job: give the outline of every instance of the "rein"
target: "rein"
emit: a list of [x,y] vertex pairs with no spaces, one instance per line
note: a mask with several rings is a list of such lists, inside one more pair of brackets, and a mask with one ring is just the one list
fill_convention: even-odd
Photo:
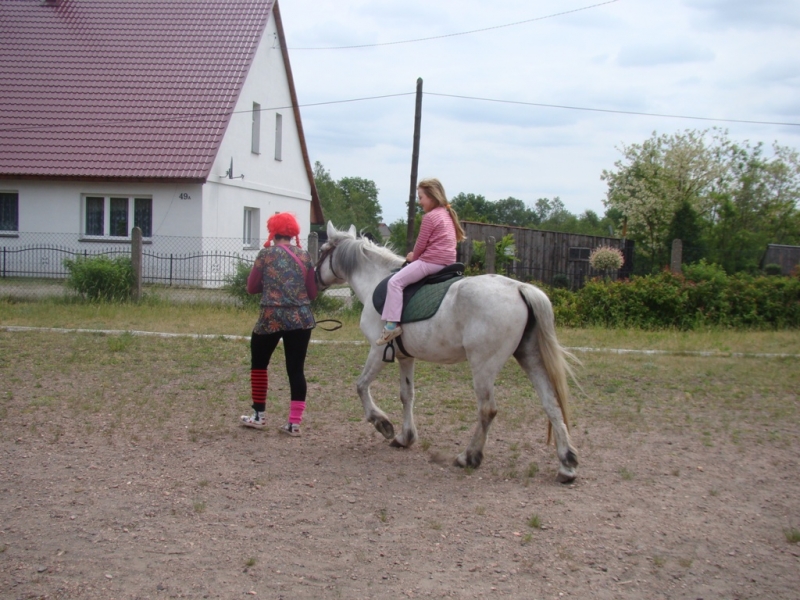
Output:
[[322,279],[320,275],[320,270],[319,268],[327,258],[329,264],[329,268],[336,279],[341,279],[333,268],[333,262],[332,258],[335,247],[332,245],[324,250],[318,261],[315,271],[315,277],[317,281],[318,287],[322,287],[324,289],[330,287],[330,284],[326,284]]
[[[329,262],[329,267],[335,278],[340,279],[333,267],[332,256],[335,248],[333,245],[324,250],[317,263],[315,270],[315,279],[318,287],[322,290],[327,289],[331,285],[325,283],[320,276],[320,270],[319,268],[327,258]],[[326,331],[335,331],[342,328],[342,322],[335,319],[323,319],[325,320],[315,321],[318,326],[323,323],[334,323],[332,327],[322,327],[320,328]]]
[[343,324],[342,322],[335,319],[323,319],[325,320],[316,321],[316,325],[320,325],[322,323],[334,323],[335,325],[329,328],[325,327],[320,328],[326,331],[335,331],[342,328]]

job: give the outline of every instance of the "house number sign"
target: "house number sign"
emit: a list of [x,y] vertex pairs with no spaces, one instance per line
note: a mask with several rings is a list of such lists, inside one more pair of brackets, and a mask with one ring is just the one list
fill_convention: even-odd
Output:
[[187,193],[184,192],[179,195],[179,199],[183,200],[187,200],[191,199],[191,196]]

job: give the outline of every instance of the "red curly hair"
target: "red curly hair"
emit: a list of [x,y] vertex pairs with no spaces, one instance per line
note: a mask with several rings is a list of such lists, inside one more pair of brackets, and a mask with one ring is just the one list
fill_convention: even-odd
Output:
[[294,215],[287,212],[273,214],[267,221],[267,227],[269,234],[267,241],[265,242],[264,247],[268,247],[276,235],[289,238],[295,237],[297,246],[301,247],[299,236],[300,231],[300,227]]

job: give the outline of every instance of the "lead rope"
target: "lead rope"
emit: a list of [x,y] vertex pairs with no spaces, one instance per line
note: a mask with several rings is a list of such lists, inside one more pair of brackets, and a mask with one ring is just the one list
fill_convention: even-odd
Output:
[[334,323],[335,325],[329,328],[325,327],[320,328],[326,331],[334,331],[342,328],[343,324],[342,322],[335,319],[323,319],[325,320],[316,321],[316,324],[319,325],[322,323]]

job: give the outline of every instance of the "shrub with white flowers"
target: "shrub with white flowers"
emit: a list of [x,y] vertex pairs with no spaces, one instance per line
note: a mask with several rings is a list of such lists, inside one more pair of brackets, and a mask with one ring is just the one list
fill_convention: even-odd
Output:
[[622,253],[619,249],[605,246],[595,248],[590,255],[589,260],[591,267],[599,271],[604,272],[619,270],[624,265],[624,258]]

